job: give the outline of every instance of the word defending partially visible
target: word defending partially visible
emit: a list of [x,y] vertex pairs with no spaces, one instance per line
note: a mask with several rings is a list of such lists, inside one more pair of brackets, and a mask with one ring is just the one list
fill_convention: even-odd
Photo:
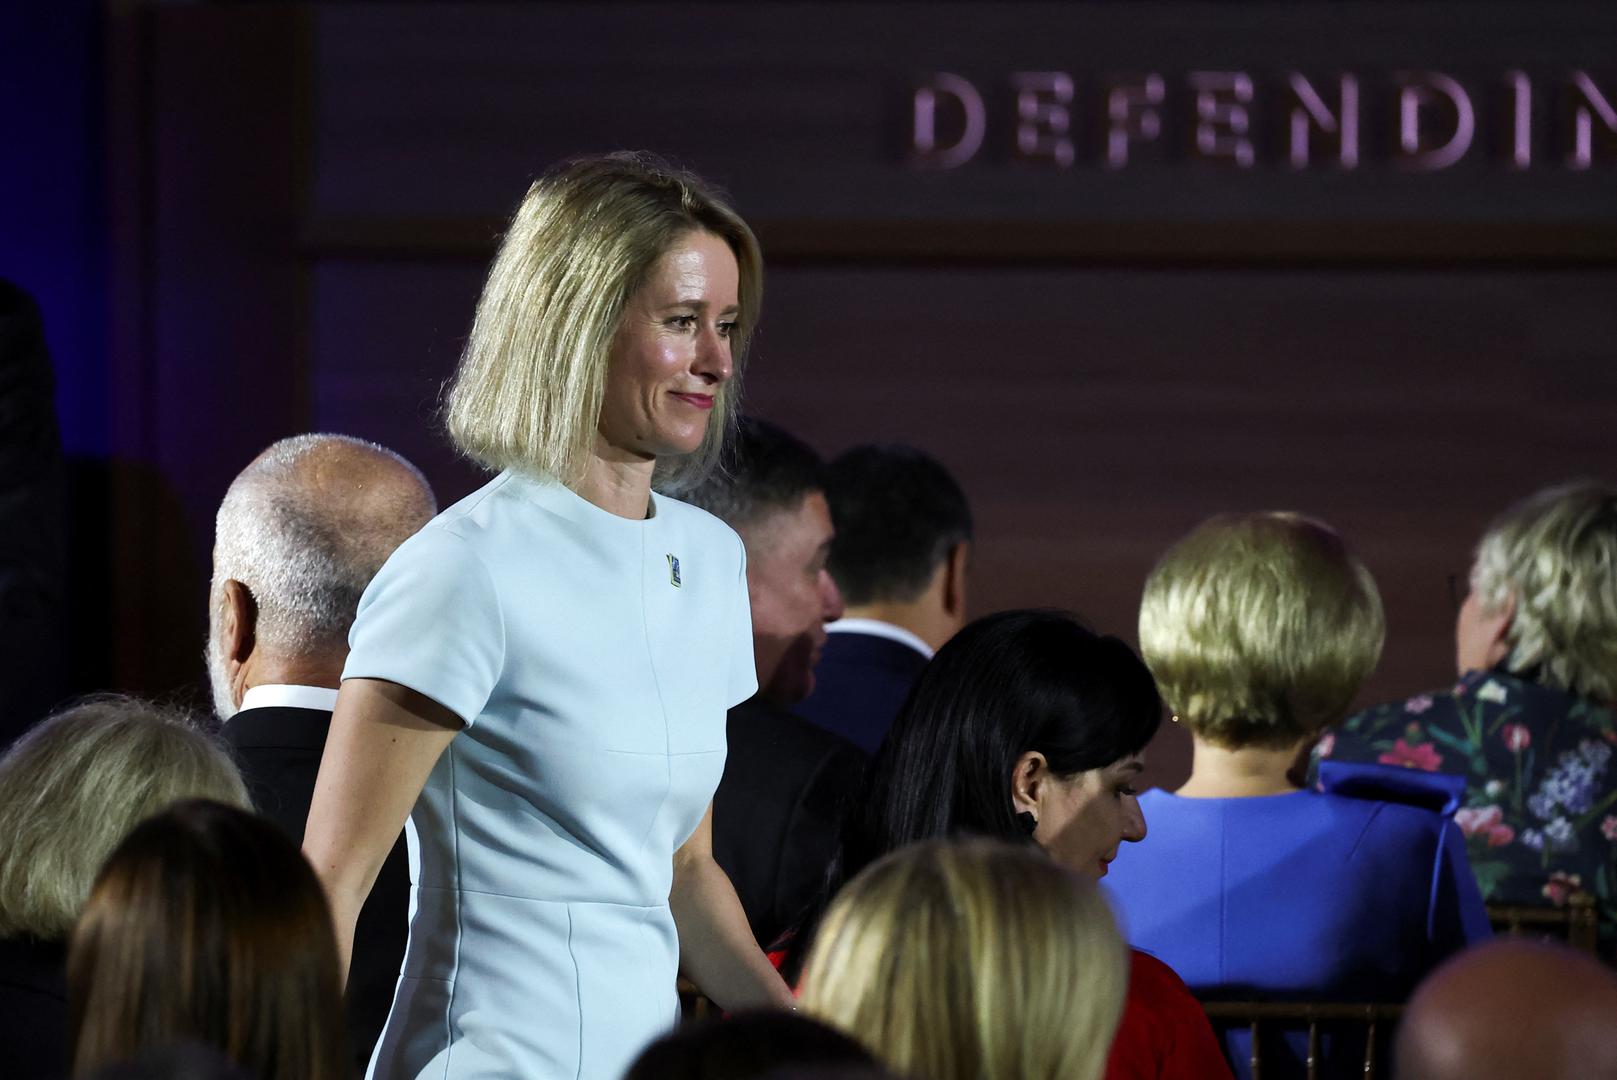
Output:
[[[1115,171],[1142,159],[1179,153],[1188,159],[1245,170],[1267,160],[1293,170],[1358,168],[1367,158],[1416,172],[1437,172],[1484,153],[1513,171],[1545,166],[1576,171],[1617,161],[1617,107],[1587,71],[1574,70],[1547,86],[1539,86],[1523,71],[1509,71],[1480,91],[1438,71],[1396,72],[1372,82],[1351,73],[1318,80],[1293,71],[1262,82],[1246,71],[1191,71],[1176,83],[1155,72],[1101,81],[1082,103],[1072,75],[1055,71],[1018,72],[991,86],[945,72],[933,73],[913,89],[909,161],[917,167],[953,169],[990,154],[1065,169],[1086,158]],[[991,138],[991,122],[1000,123],[999,136]],[[1170,128],[1182,134],[1170,145]]]

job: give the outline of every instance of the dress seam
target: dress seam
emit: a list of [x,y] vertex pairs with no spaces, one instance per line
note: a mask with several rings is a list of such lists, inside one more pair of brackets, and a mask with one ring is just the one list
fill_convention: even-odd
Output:
[[607,901],[568,899],[550,899],[498,892],[490,890],[479,890],[449,886],[416,886],[417,890],[444,893],[453,893],[476,896],[488,896],[528,902],[566,906],[599,906],[625,908],[637,911],[660,911],[667,907],[667,903],[641,904]]
[[1226,944],[1228,936],[1228,884],[1227,880],[1228,870],[1227,861],[1228,823],[1225,808],[1219,807],[1219,871],[1218,880],[1221,884],[1219,896],[1218,971],[1220,984],[1228,983],[1228,976],[1226,960]]
[[1371,812],[1366,818],[1352,846],[1343,861],[1350,861],[1354,858],[1380,816],[1386,804],[1382,803],[1374,806]]
[[[665,788],[656,810],[649,818],[647,827],[638,844],[641,854],[645,855],[647,843],[656,832],[657,824],[661,821],[673,788],[671,761],[671,745],[669,717],[665,697],[663,693],[649,623],[648,573],[646,567],[648,557],[646,534],[641,533],[639,572],[641,583],[641,605],[640,618],[647,659],[663,723],[664,745],[663,758],[665,766]],[[654,757],[650,752],[642,756]]]
[[1435,848],[1429,885],[1424,924],[1426,943],[1430,946],[1435,943],[1437,936],[1438,910],[1442,887],[1445,858],[1445,843],[1449,829],[1453,824],[1451,820],[1442,820],[1435,836]]
[[459,849],[460,833],[458,822],[458,786],[456,772],[456,749],[452,740],[448,749],[450,834],[452,838],[452,853],[456,886],[452,891],[454,895],[454,946],[444,1018],[445,1033],[444,1078],[448,1080],[455,1043],[455,1003],[458,986],[458,972],[464,933],[461,895],[463,891],[461,887],[462,868]]
[[[717,748],[702,750],[674,752],[670,750],[662,752],[621,750],[606,748],[602,747],[600,753],[642,757],[690,757],[716,754],[725,752],[723,748]],[[665,732],[665,742],[667,737]]]
[[[452,532],[451,526],[459,523],[470,516],[484,502],[501,493],[510,481],[512,475],[507,471],[497,476],[479,491],[473,493],[469,498],[469,504],[460,508],[453,518],[446,517],[439,527]],[[455,531],[457,537],[464,540],[468,538]]]
[[574,1000],[577,1019],[577,1055],[575,1059],[575,1080],[582,1075],[584,1060],[584,1035],[583,1028],[584,1011],[582,983],[579,965],[573,947],[573,924],[571,904],[565,905],[567,917],[567,949],[574,973]]

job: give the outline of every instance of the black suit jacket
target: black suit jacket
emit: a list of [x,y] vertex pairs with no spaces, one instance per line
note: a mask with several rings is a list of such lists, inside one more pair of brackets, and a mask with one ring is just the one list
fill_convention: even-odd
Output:
[[856,632],[829,633],[815,672],[815,690],[795,711],[829,732],[842,736],[873,756],[902,707],[914,683],[928,662],[926,657],[910,646],[884,637]]
[[66,943],[61,941],[45,942],[23,936],[0,939],[0,1074],[11,1080],[58,1080],[67,1075],[69,1065],[68,1010],[65,973]]
[[863,777],[867,756],[845,740],[827,733],[787,711],[755,697],[730,710],[727,717],[728,757],[714,803],[714,856],[733,882],[758,943],[766,949],[791,927],[820,890],[836,847],[843,817]]
[[[241,711],[224,724],[223,733],[234,748],[255,807],[301,845],[331,714],[325,711],[290,707],[266,707]],[[401,834],[387,857],[357,921],[346,998],[350,1047],[363,1071],[390,1009],[408,935],[409,873],[405,840]]]

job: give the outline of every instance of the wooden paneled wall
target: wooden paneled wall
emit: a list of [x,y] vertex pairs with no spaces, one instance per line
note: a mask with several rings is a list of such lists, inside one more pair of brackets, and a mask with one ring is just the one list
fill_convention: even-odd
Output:
[[[123,180],[117,369],[130,477],[120,486],[118,676],[126,686],[159,691],[197,680],[212,510],[232,475],[268,440],[302,430],[340,430],[380,440],[420,462],[448,503],[478,481],[436,433],[437,390],[452,369],[500,222],[535,171],[566,152],[650,143],[724,180],[761,233],[769,262],[764,319],[745,380],[749,409],[789,426],[829,455],[864,440],[907,441],[935,453],[961,477],[979,519],[971,602],[977,612],[1030,604],[1075,607],[1102,628],[1131,636],[1142,577],[1164,547],[1203,517],[1225,509],[1286,508],[1310,512],[1341,528],[1374,569],[1390,614],[1387,654],[1365,697],[1411,694],[1453,675],[1448,574],[1464,572],[1478,531],[1509,499],[1573,474],[1617,474],[1617,208],[1611,171],[1509,177],[1485,160],[1425,185],[1373,161],[1363,176],[1295,177],[1266,165],[1250,181],[1165,162],[1136,175],[1026,173],[992,161],[953,180],[905,169],[892,112],[915,73],[955,66],[984,74],[1050,65],[1259,63],[1386,68],[1421,59],[1415,17],[1386,5],[1335,5],[1337,21],[1376,11],[1381,29],[1357,38],[1319,31],[1283,5],[949,5],[649,5],[645,4],[143,9],[118,23],[115,166]],[[1472,35],[1425,46],[1482,74],[1512,59],[1548,67],[1577,39],[1592,53],[1617,25],[1607,14],[1565,5],[1536,38]],[[1186,767],[1184,742],[1167,733],[1153,775],[1168,783]],[[1501,33],[1538,16],[1526,5],[1490,16]]]

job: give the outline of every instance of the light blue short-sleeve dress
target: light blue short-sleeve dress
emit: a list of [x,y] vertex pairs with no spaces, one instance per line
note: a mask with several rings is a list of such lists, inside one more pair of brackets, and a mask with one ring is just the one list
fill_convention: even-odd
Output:
[[409,944],[391,1012],[370,1066],[372,1078],[595,1078],[616,1080],[643,1047],[675,1022],[678,946],[669,904],[673,853],[696,829],[723,772],[726,710],[756,690],[743,549],[734,531],[701,510],[655,494],[647,520],[617,518],[555,482],[507,472],[441,514],[399,548],[364,593],[344,674],[400,683],[444,705],[466,723],[431,772],[406,828],[413,884]]

